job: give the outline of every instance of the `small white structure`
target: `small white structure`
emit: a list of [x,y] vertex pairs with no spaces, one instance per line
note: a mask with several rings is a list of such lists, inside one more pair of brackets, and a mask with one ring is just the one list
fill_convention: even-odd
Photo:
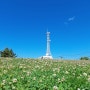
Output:
[[53,59],[53,58],[50,51],[50,40],[51,42],[50,37],[50,32],[47,31],[47,45],[46,56],[42,56],[42,59]]

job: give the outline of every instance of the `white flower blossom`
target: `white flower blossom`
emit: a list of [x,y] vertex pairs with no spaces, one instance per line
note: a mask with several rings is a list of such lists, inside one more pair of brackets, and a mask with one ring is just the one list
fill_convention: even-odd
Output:
[[66,71],[65,74],[68,74],[70,72]]
[[15,77],[12,81],[13,81],[14,84],[15,82],[16,84],[17,80]]
[[83,75],[84,76],[86,77],[87,75],[88,74],[84,72]]
[[90,82],[90,76],[88,79],[88,82]]
[[56,77],[56,74],[53,74],[54,77]]
[[33,77],[33,80],[36,80],[36,77]]
[[62,82],[61,81],[59,77],[58,79],[58,83]]
[[55,86],[54,85],[53,90],[58,90],[58,88],[59,87]]
[[6,80],[1,81],[4,83],[6,83]]
[[21,79],[24,79],[24,77],[21,77]]
[[1,85],[2,86],[4,86],[6,84],[2,82]]
[[30,72],[27,72],[27,76],[31,75],[30,74]]
[[77,90],[80,90],[80,88],[77,88]]
[[21,69],[24,67],[22,66],[18,67]]
[[13,82],[9,82],[9,85],[13,84],[11,83]]
[[12,90],[15,90],[16,89],[15,86],[12,86]]
[[7,70],[2,71],[4,72],[5,75],[7,72]]

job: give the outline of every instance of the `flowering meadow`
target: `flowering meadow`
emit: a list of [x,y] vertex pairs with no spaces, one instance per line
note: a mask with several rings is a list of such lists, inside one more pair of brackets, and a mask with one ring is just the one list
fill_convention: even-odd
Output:
[[25,59],[21,59],[15,58],[17,59],[7,58],[1,58],[0,61],[0,90],[90,90],[90,61],[83,61],[75,60],[77,61],[71,60],[73,61],[65,60],[47,60]]

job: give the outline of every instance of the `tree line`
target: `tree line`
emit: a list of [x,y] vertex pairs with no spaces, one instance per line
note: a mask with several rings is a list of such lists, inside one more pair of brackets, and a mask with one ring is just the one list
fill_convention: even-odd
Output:
[[90,58],[85,56],[86,57],[81,57],[80,60],[90,60]]
[[0,51],[0,56],[3,57],[10,57],[14,58],[17,57],[15,53],[14,53],[12,49],[6,48],[4,50]]
[[[0,51],[0,56],[3,57],[10,57],[14,58],[17,57],[13,50],[8,48],[3,49],[5,50]],[[90,58],[85,56],[86,57],[81,57],[80,60],[90,60]]]

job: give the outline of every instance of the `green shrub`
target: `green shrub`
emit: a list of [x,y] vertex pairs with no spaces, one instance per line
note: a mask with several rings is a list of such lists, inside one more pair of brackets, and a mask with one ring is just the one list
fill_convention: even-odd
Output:
[[16,55],[13,51],[12,49],[6,48],[2,51],[1,51],[0,55],[1,53],[1,57],[16,57]]

